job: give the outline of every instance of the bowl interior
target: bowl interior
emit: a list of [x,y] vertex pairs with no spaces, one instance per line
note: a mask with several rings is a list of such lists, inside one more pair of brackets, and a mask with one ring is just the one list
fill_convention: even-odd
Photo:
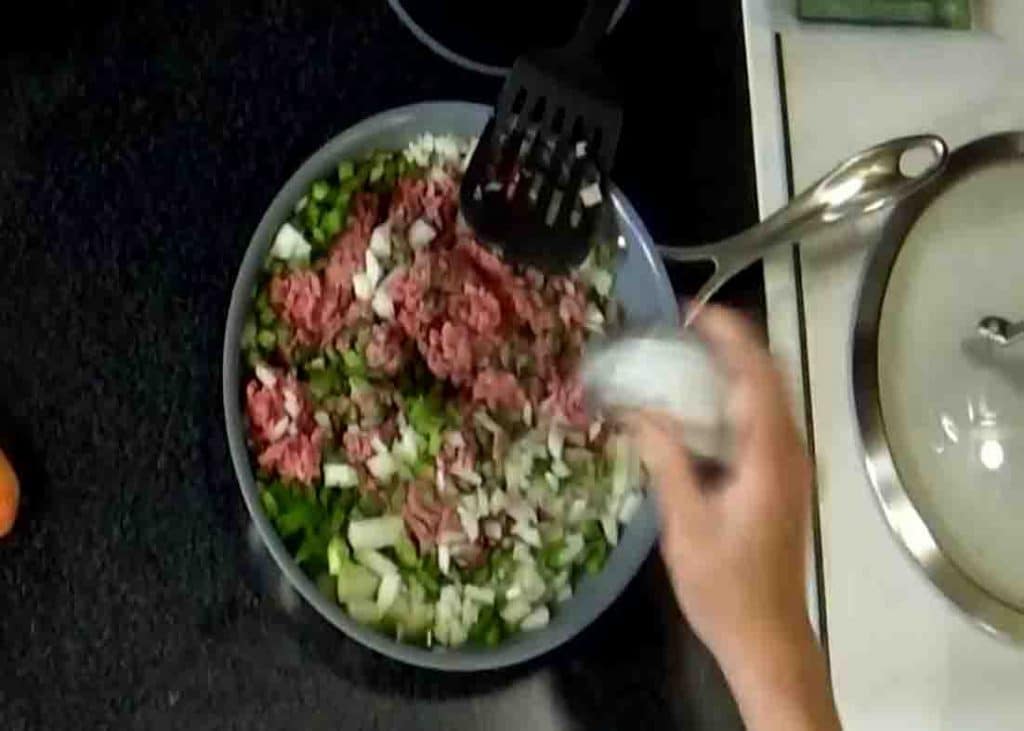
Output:
[[[312,581],[294,561],[262,509],[246,445],[240,383],[241,372],[240,337],[261,265],[278,228],[287,220],[293,206],[314,181],[332,173],[338,161],[377,149],[399,149],[422,132],[451,133],[461,136],[475,136],[482,129],[490,113],[490,107],[462,102],[431,102],[394,109],[367,119],[336,136],[307,160],[285,184],[261,219],[245,254],[233,290],[226,327],[223,360],[223,384],[226,427],[233,464],[247,508],[269,550],[288,580],[325,619],[364,645],[396,659],[419,666],[455,671],[491,669],[524,661],[560,645],[586,627],[619,595],[648,554],[658,534],[653,499],[649,496],[623,531],[602,572],[581,581],[573,597],[559,608],[545,629],[516,635],[495,648],[428,649],[402,644],[350,619],[336,603],[323,596]],[[623,304],[628,321],[678,323],[675,299],[663,267],[640,220],[620,191],[611,189],[614,212],[627,248],[617,273],[616,294]]]

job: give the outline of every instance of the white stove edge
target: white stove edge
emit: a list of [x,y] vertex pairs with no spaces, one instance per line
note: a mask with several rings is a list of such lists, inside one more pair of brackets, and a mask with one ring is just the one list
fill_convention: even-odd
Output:
[[[977,630],[931,587],[889,534],[867,480],[850,399],[849,340],[863,251],[827,251],[827,236],[802,249],[809,392],[813,405],[824,583],[822,587],[832,677],[839,707],[847,729],[966,729],[990,731],[1024,728],[1024,650],[1001,643]],[[847,154],[886,137],[932,128],[955,146],[988,132],[1024,126],[1024,96],[1018,90],[1018,51],[1024,47],[1024,5],[1017,0],[992,0],[984,6],[983,22],[1000,33],[952,33],[802,26],[786,15],[778,0],[744,0],[753,129],[762,210],[770,210],[785,200],[784,130],[775,54],[776,35],[783,47],[795,187],[805,186]],[[778,256],[766,268],[770,332],[776,353],[800,353],[794,271]],[[870,239],[881,219],[863,221],[843,241]]]
[[[743,0],[744,30],[759,212],[761,218],[786,205],[789,199],[780,84],[776,72],[775,34],[772,25],[772,12],[765,0]],[[802,436],[806,439],[808,431],[802,362],[803,356],[801,340],[795,268],[791,248],[787,247],[768,254],[763,263],[768,333],[771,350],[780,363],[789,389],[793,407]],[[818,539],[816,532],[809,540],[807,599],[809,611],[816,630],[821,631],[819,612],[820,590],[817,579]]]

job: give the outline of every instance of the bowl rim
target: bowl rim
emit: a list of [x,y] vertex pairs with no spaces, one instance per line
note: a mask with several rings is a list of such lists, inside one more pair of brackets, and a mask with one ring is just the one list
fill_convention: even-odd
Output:
[[[246,442],[241,389],[241,331],[251,305],[251,291],[275,231],[310,184],[324,173],[318,172],[328,162],[332,165],[361,144],[368,150],[368,141],[385,131],[401,129],[427,117],[472,118],[482,128],[492,107],[464,101],[429,101],[389,109],[366,118],[338,133],[307,158],[287,179],[264,212],[248,244],[237,271],[226,319],[222,360],[222,390],[226,432],[233,468],[246,508],[265,546],[290,584],[322,618],[359,643],[386,656],[415,666],[445,671],[465,672],[496,669],[522,663],[560,646],[585,629],[614,602],[637,573],[657,539],[657,522],[653,498],[649,493],[604,567],[597,575],[585,578],[566,606],[575,606],[574,612],[557,613],[549,626],[537,632],[521,633],[493,648],[425,648],[400,642],[349,617],[336,602],[325,597],[295,561],[264,512],[259,496]],[[618,220],[640,246],[640,253],[661,281],[657,299],[674,298],[664,267],[638,214],[618,188],[610,184],[609,191]],[[412,134],[433,130],[425,125]]]

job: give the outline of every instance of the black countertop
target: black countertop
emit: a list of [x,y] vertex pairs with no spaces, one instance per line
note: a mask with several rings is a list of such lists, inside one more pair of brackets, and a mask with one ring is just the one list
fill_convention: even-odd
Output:
[[[574,641],[548,656],[509,671],[455,677],[409,668],[373,654],[327,627],[287,591],[252,539],[230,467],[221,411],[219,358],[230,287],[250,233],[276,190],[305,157],[340,130],[373,112],[412,101],[442,98],[493,100],[500,82],[450,66],[418,44],[381,2],[139,2],[39,3],[0,27],[0,440],[23,479],[23,511],[13,535],[0,541],[0,729],[126,728],[266,728],[725,729],[741,726],[716,664],[678,615],[656,555],[609,611]],[[725,235],[755,220],[754,187],[739,0],[685,4],[681,18],[669,17],[671,3],[636,0],[609,43],[608,55],[627,88],[627,121],[615,177],[660,241],[697,242]],[[723,295],[756,311],[764,300],[756,270]],[[680,290],[693,288],[693,274],[674,271]]]

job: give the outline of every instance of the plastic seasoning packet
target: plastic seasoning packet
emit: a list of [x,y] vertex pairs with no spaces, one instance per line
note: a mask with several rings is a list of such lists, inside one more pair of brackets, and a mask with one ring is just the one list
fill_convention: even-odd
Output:
[[588,347],[580,372],[588,405],[600,411],[612,413],[627,409],[651,409],[667,413],[680,421],[683,443],[695,456],[727,464],[732,452],[732,433],[725,414],[726,377],[702,340],[694,334],[661,329],[650,329],[642,331],[627,331]]

